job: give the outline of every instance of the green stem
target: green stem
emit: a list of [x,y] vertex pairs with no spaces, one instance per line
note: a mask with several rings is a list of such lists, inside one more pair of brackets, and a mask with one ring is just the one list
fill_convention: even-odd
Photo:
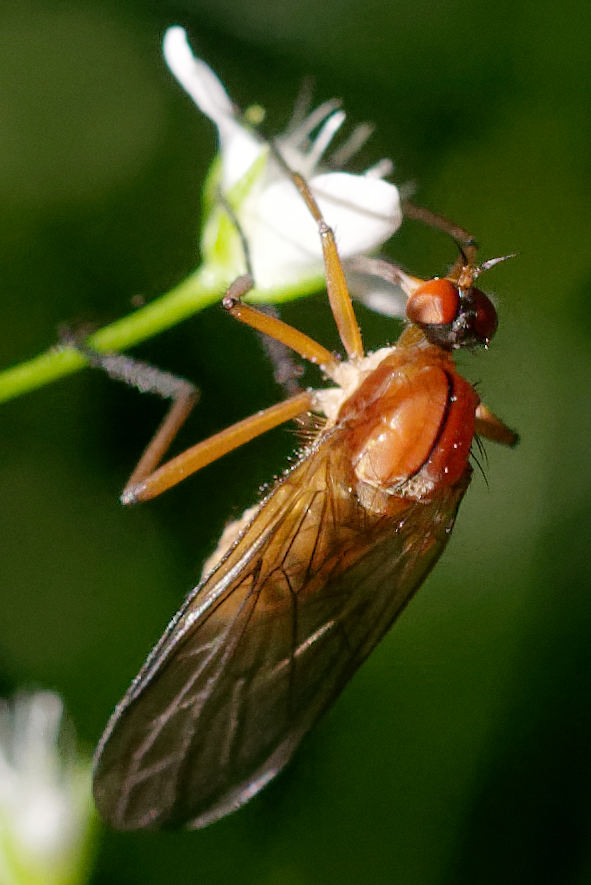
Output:
[[[125,350],[169,328],[218,300],[226,287],[228,281],[206,267],[202,267],[170,291],[134,312],[100,329],[89,337],[86,343],[92,348],[100,352]],[[10,368],[0,374],[0,402],[7,401],[79,370],[87,364],[85,357],[73,347],[57,345],[34,358]]]

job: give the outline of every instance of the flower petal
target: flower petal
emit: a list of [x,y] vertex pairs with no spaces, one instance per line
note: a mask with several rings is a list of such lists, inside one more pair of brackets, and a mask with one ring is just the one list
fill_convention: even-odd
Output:
[[166,31],[163,40],[163,52],[165,60],[170,70],[180,84],[201,110],[217,125],[223,124],[227,117],[233,118],[234,112],[232,103],[222,84],[210,67],[194,55],[188,41],[186,32],[181,26],[173,26]]
[[214,122],[218,129],[221,143],[222,165],[222,185],[225,190],[232,187],[248,170],[262,149],[262,145],[235,115],[235,108],[220,80],[207,64],[194,55],[187,38],[186,30],[179,26],[173,26],[166,31],[163,40],[163,52],[165,60],[172,74],[202,112]]
[[316,176],[310,181],[311,188],[327,221],[334,229],[339,250],[343,258],[356,254],[373,251],[393,235],[402,222],[402,213],[398,188],[389,182],[369,176],[354,175],[342,172],[335,172]]
[[93,808],[90,787],[91,762],[76,755],[72,732],[64,727],[62,699],[52,691],[18,695],[12,703],[0,699],[0,878],[2,882],[42,882],[46,885],[81,881],[87,874],[87,855],[92,833]]

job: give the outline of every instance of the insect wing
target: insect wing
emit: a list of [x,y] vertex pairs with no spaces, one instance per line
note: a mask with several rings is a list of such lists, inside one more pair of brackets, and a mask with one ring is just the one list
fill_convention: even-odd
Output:
[[378,515],[365,509],[351,492],[345,467],[338,460],[338,447],[327,441],[297,465],[274,489],[224,560],[189,596],[114,713],[96,752],[94,796],[102,816],[116,828],[131,829],[206,825],[246,802],[285,765],[300,741],[392,623],[435,562],[445,545],[468,479],[429,503],[398,502],[397,512]]

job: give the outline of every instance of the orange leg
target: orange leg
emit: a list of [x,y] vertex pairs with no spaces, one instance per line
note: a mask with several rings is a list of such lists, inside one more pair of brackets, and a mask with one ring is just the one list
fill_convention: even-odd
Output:
[[[136,481],[127,483],[121,497],[122,503],[127,504],[148,500],[160,494],[198,470],[267,431],[298,416],[310,409],[312,399],[310,393],[304,392],[268,408],[233,425],[188,449],[149,474],[141,477],[137,467],[132,477]],[[156,440],[153,440],[146,453],[148,453]]]
[[450,236],[460,248],[461,254],[450,274],[453,278],[454,272],[459,272],[463,267],[476,264],[478,244],[472,234],[442,216],[422,207],[417,206],[406,199],[402,206],[404,215],[411,219],[420,221],[429,226],[442,231]]
[[135,486],[156,469],[179,430],[186,420],[198,399],[198,389],[190,382],[143,362],[121,354],[98,353],[77,341],[74,336],[68,336],[68,340],[86,356],[91,366],[102,369],[114,380],[119,380],[144,392],[153,393],[172,401],[172,405],[140,459],[126,486],[126,490]]
[[[153,498],[198,470],[265,432],[310,410],[313,397],[308,393],[302,392],[237,423],[188,449],[159,467],[158,465],[190,411],[183,400],[176,401],[149,445],[123,491],[121,499],[125,505]],[[313,363],[320,365],[329,376],[335,372],[337,362],[330,352],[311,338],[275,317],[266,314],[240,300],[253,286],[252,277],[248,274],[236,279],[228,290],[222,302],[227,311],[238,320],[288,347]]]
[[[104,370],[112,377],[136,387],[143,392],[151,392],[173,400],[172,406],[146,449],[126,485],[121,496],[122,503],[130,504],[151,499],[218,458],[269,430],[311,410],[312,397],[308,392],[302,392],[241,421],[186,450],[159,467],[160,463],[197,400],[197,389],[189,382],[124,355],[97,353],[79,344],[91,364]],[[230,288],[224,300],[226,308],[240,320],[291,348],[312,362],[322,365],[327,374],[336,366],[336,361],[330,352],[310,338],[277,319],[241,303],[239,298],[252,288],[251,276],[237,278]]]
[[[151,499],[220,457],[269,430],[310,410],[313,397],[308,393],[302,392],[241,421],[184,451],[161,466],[157,466],[189,412],[183,401],[175,402],[135,469],[121,496],[122,503],[128,504]],[[277,318],[266,314],[240,300],[253,286],[252,276],[246,274],[233,282],[222,302],[228,312],[243,323],[280,342],[313,363],[320,365],[330,377],[338,364],[330,352],[312,339]]]
[[146,448],[128,481],[123,492],[122,498],[126,496],[127,491],[136,487],[148,476],[153,473],[164,456],[181,427],[186,420],[194,404],[194,400],[189,401],[183,398],[174,402],[155,434]]
[[406,272],[398,265],[392,261],[368,256],[356,256],[345,263],[347,270],[379,278],[400,288],[408,298],[415,291],[417,287],[425,283],[424,279],[418,278]]
[[[265,432],[310,410],[313,397],[307,392],[299,393],[234,425],[195,445],[158,467],[170,445],[192,408],[195,398],[193,390],[187,395],[182,387],[180,395],[164,393],[174,399],[173,405],[143,455],[123,491],[121,499],[125,505],[153,498],[203,467]],[[350,357],[363,357],[363,346],[333,234],[324,221],[315,200],[303,178],[289,170],[277,153],[278,159],[284,165],[318,224],[322,242],[329,298],[342,341]],[[254,286],[251,273],[234,280],[223,300],[223,306],[237,319],[294,351],[309,361],[322,367],[328,376],[333,376],[338,364],[333,355],[319,343],[273,316],[242,303],[241,299]],[[106,366],[109,357],[97,356],[96,363],[127,382],[134,369],[128,370],[126,378]],[[143,389],[155,389],[154,385],[147,385],[134,379],[130,382]],[[137,365],[132,359],[113,356],[113,360],[123,359],[130,367]],[[163,374],[146,366],[142,366],[142,371]]]
[[[311,395],[303,392],[242,421],[199,443],[160,466],[158,466],[193,406],[194,396],[173,397],[175,402],[148,446],[123,491],[121,499],[125,505],[153,498],[203,467],[259,435],[308,411],[311,406]],[[291,349],[309,361],[322,367],[328,376],[333,376],[338,363],[331,352],[308,336],[275,317],[241,302],[242,298],[254,287],[250,273],[236,279],[229,288],[222,302],[226,310],[238,320]],[[97,363],[114,374],[104,363],[108,360],[97,355]],[[128,358],[112,357],[113,360],[122,359],[131,366],[138,365]],[[141,370],[163,374],[145,365]],[[342,269],[335,249],[335,260],[342,275]],[[144,384],[136,382],[136,386],[146,388]],[[345,286],[345,296],[350,300]]]
[[326,283],[329,300],[341,340],[350,359],[363,357],[364,352],[361,334],[354,312],[343,269],[332,229],[326,224],[316,201],[303,177],[289,167],[281,155],[275,144],[271,142],[270,147],[277,160],[289,176],[298,190],[318,226],[324,258]]
[[519,436],[506,425],[486,406],[481,402],[476,409],[476,424],[475,426],[476,434],[491,440],[511,447],[516,445],[519,440]]
[[[310,410],[313,399],[309,393],[303,392],[252,416],[191,447],[159,467],[160,462],[191,409],[195,398],[193,393],[186,397],[173,395],[174,403],[140,460],[121,496],[122,503],[128,504],[151,499],[203,467],[265,432]],[[332,310],[342,342],[350,358],[361,358],[364,354],[361,334],[356,320],[333,233],[324,220],[317,204],[305,180],[287,166],[275,146],[271,145],[272,150],[293,181],[319,228],[324,258],[328,294]],[[223,301],[224,306],[235,318],[288,347],[310,361],[321,366],[330,377],[338,364],[330,352],[312,339],[278,319],[241,302],[241,298],[253,287],[252,275],[246,274],[235,281],[229,289]],[[104,359],[99,364],[106,368]],[[141,381],[137,386],[144,387]]]
[[[418,220],[427,225],[448,234],[460,248],[461,253],[448,275],[452,280],[459,280],[460,276],[467,270],[473,273],[477,256],[478,245],[475,239],[465,230],[449,221],[444,217],[418,206],[408,201],[404,201],[403,208],[405,216],[414,220]],[[425,281],[407,273],[395,263],[387,260],[365,256],[357,256],[346,262],[346,267],[351,270],[377,277],[399,286],[408,297],[416,287]]]
[[337,362],[331,352],[308,336],[282,321],[277,317],[264,313],[252,306],[244,303],[240,300],[253,286],[253,279],[247,275],[237,279],[230,287],[222,302],[223,307],[236,319],[262,333],[280,342],[307,360],[322,367],[328,376],[332,377],[337,366]]

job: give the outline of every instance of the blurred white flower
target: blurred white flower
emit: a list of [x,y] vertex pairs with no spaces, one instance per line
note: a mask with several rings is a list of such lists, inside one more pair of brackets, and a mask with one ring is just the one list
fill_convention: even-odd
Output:
[[[201,110],[217,125],[221,147],[210,183],[210,209],[203,232],[202,247],[205,264],[223,269],[228,280],[244,272],[244,257],[239,238],[225,211],[215,199],[219,189],[235,214],[248,244],[257,290],[273,290],[273,300],[305,293],[320,281],[324,275],[317,227],[296,190],[269,150],[269,146],[253,131],[237,111],[221,83],[210,68],[192,53],[184,29],[178,26],[167,29],[163,44],[164,57],[172,73]],[[288,165],[307,179],[328,224],[334,229],[340,254],[343,259],[375,250],[395,232],[402,222],[398,188],[380,177],[391,169],[387,160],[359,175],[322,170],[321,161],[333,138],[345,119],[345,114],[331,101],[318,108],[297,126],[274,140]],[[338,153],[341,160],[348,159],[368,134],[360,126]]]
[[12,703],[0,699],[0,882],[4,885],[59,885],[72,885],[86,880],[88,873],[88,858],[94,813],[90,785],[90,762],[76,757],[72,735],[64,734],[62,701],[58,695],[48,691],[18,695]]

